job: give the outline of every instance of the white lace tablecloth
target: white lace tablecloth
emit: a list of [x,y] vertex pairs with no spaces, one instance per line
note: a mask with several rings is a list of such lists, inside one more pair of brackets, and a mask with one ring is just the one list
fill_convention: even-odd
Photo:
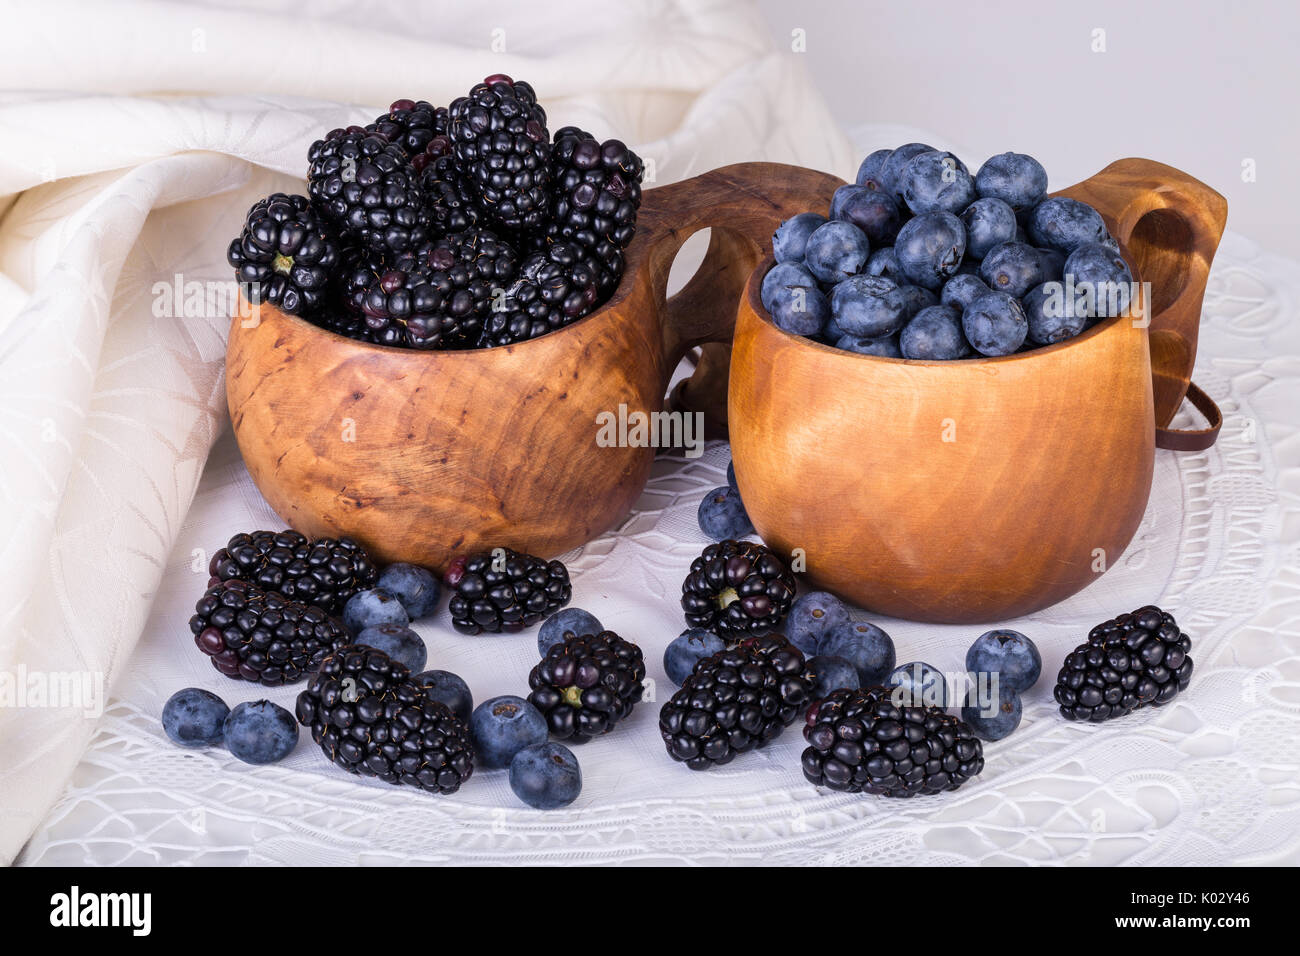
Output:
[[[512,796],[503,772],[478,772],[457,795],[439,797],[353,778],[334,769],[307,737],[283,764],[252,768],[219,749],[187,752],[168,743],[158,723],[162,702],[182,685],[209,687],[232,703],[264,696],[291,708],[297,688],[264,689],[223,679],[193,647],[186,622],[205,583],[207,555],[236,530],[282,526],[255,490],[228,432],[217,445],[131,663],[74,778],[19,857],[25,864],[245,864],[602,862],[1223,864],[1300,862],[1300,365],[1300,268],[1229,234],[1218,256],[1206,300],[1196,380],[1223,408],[1226,423],[1216,448],[1200,454],[1158,453],[1154,490],[1144,523],[1122,561],[1090,588],[1048,611],[1008,624],[1033,636],[1044,654],[1044,676],[1027,697],[1022,727],[1008,740],[986,745],[986,772],[955,794],[903,802],[818,792],[800,776],[800,729],[719,771],[695,774],[667,758],[657,732],[657,704],[640,705],[616,733],[578,749],[586,785],[570,809],[545,813],[527,810]],[[660,702],[672,689],[662,671],[661,650],[683,628],[677,601],[686,567],[705,542],[694,521],[702,492],[723,482],[727,448],[718,443],[696,462],[662,456],[641,499],[622,526],[565,557],[574,578],[574,602],[644,648]],[[1170,608],[1192,638],[1196,672],[1191,688],[1172,705],[1102,726],[1071,725],[1057,716],[1050,689],[1060,660],[1096,622],[1149,601]],[[429,666],[460,672],[481,699],[522,690],[536,657],[535,629],[513,636],[460,637],[448,625],[441,615],[416,626],[429,646]],[[895,639],[900,661],[924,659],[948,671],[961,666],[967,646],[981,629],[878,620]]]

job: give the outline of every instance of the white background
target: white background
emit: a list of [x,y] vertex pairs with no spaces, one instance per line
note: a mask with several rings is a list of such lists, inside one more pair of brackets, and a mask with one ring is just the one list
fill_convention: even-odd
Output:
[[[1300,189],[1296,188],[1300,142],[1295,100],[1300,84],[1300,5],[1291,0],[1200,2],[1117,0],[1060,3],[1043,0],[982,0],[976,3],[827,0],[799,3],[759,0],[777,45],[790,50],[792,29],[806,31],[806,65],[843,128],[866,123],[894,123],[931,130],[970,151],[961,157],[974,169],[986,156],[1011,149],[1035,155],[1047,168],[1054,190],[1080,181],[1119,157],[1143,156],[1181,168],[1222,192],[1229,200],[1229,226],[1275,251],[1300,259]],[[1256,182],[1242,182],[1242,162],[1256,160]],[[1105,30],[1105,52],[1092,52],[1096,29]]]

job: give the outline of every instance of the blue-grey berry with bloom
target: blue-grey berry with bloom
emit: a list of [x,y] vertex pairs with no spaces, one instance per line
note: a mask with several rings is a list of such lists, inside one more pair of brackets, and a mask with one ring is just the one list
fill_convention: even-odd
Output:
[[1023,708],[1020,692],[1008,687],[1001,687],[992,714],[988,713],[978,702],[969,702],[962,707],[961,714],[962,720],[969,724],[976,735],[985,741],[996,741],[1005,738],[1017,729],[1022,720]]
[[540,656],[545,657],[552,646],[563,642],[567,633],[579,636],[600,634],[605,628],[593,614],[584,609],[576,607],[568,607],[553,614],[544,621],[538,633],[537,645]]
[[440,595],[440,584],[437,578],[429,569],[412,564],[399,562],[389,565],[379,576],[377,586],[395,595],[403,606],[411,620],[418,620],[432,614],[436,609]]
[[227,749],[242,762],[259,765],[277,762],[288,756],[295,749],[299,735],[298,722],[288,710],[269,701],[242,702],[231,710],[224,723],[224,738]]
[[858,227],[867,237],[871,248],[886,247],[892,243],[902,222],[902,216],[895,200],[886,193],[863,185],[847,184],[838,188],[833,195],[831,207],[831,219],[848,222]]
[[962,320],[963,331],[967,340],[975,350],[986,356],[993,357],[1013,354],[1024,342],[1028,333],[1028,323],[1023,307],[1018,299],[1006,292],[994,291],[977,298],[964,310]]
[[748,516],[739,493],[728,486],[722,486],[709,491],[702,500],[697,513],[697,518],[700,529],[706,536],[715,541],[742,538],[754,533],[754,527]]
[[490,699],[478,705],[471,714],[469,726],[479,765],[486,769],[503,769],[509,766],[514,755],[527,747],[545,743],[548,737],[548,729],[545,717],[531,703],[517,696],[507,695]]
[[164,732],[174,743],[187,748],[199,748],[220,744],[224,736],[224,723],[230,712],[229,706],[217,695],[201,688],[189,687],[176,692],[165,703],[162,712],[161,721]]
[[868,238],[858,227],[850,223],[832,220],[814,231],[808,240],[805,249],[804,265],[822,283],[833,284],[860,273],[865,266],[871,250]]
[[686,629],[665,648],[663,663],[666,674],[675,685],[681,686],[699,661],[721,651],[726,649],[726,644],[721,638],[706,629]]
[[815,230],[828,221],[827,217],[811,212],[804,212],[788,218],[776,230],[773,237],[773,250],[775,259],[779,263],[791,262],[796,263],[802,262],[808,238]]
[[938,361],[961,359],[971,356],[972,351],[964,336],[961,323],[962,313],[956,307],[945,305],[935,305],[922,310],[905,326],[900,335],[900,348],[904,358],[917,360]]
[[460,720],[468,721],[473,709],[473,700],[471,691],[466,681],[458,675],[448,671],[435,669],[416,674],[414,680],[426,688],[426,693],[430,698],[443,704]]
[[883,188],[882,172],[885,164],[892,154],[894,150],[886,148],[876,150],[866,156],[863,160],[858,169],[855,179],[856,184],[866,186],[871,189],[879,191]]
[[362,629],[355,639],[355,643],[381,650],[393,660],[404,665],[413,673],[417,673],[424,669],[428,657],[427,648],[422,638],[409,625],[397,623],[386,623],[370,626]]
[[899,342],[899,338],[897,334],[876,338],[856,336],[847,334],[838,338],[835,342],[835,347],[840,350],[865,355],[889,358],[902,358]]
[[995,673],[999,675],[1001,685],[1017,691],[1029,690],[1040,677],[1042,664],[1040,654],[1034,642],[1022,633],[1008,629],[995,629],[980,635],[966,652],[965,663],[968,673],[975,675]]
[[1044,199],[1034,207],[1027,218],[1026,229],[1030,241],[1035,247],[1055,249],[1068,255],[1081,245],[1107,242],[1110,238],[1102,217],[1094,208],[1083,202],[1066,197],[1057,196]]
[[981,263],[980,277],[990,290],[1006,292],[1018,299],[1022,297],[1031,289],[1044,281],[1042,274],[1042,258],[1037,249],[1024,243],[1012,241],[1001,244],[988,252]]
[[542,810],[558,809],[574,802],[582,791],[582,775],[577,758],[569,748],[553,741],[528,747],[516,754],[510,763],[509,782],[512,790],[519,799],[533,809]]
[[854,664],[844,658],[827,655],[819,655],[812,658],[807,664],[815,679],[815,685],[812,697],[816,701],[824,698],[834,691],[840,689],[857,689],[860,685],[859,674]]
[[1028,324],[1027,340],[1038,346],[1055,344],[1078,335],[1086,325],[1087,315],[1081,310],[1076,309],[1075,297],[1066,294],[1064,283],[1060,281],[1049,281],[1033,288],[1023,297],[1022,302]]
[[952,705],[952,695],[945,676],[939,669],[930,664],[917,661],[900,665],[890,672],[885,681],[886,686],[897,688],[900,693],[899,700],[902,706],[935,706],[946,709]]
[[851,662],[858,671],[860,686],[866,687],[883,683],[894,667],[896,660],[895,646],[889,635],[879,627],[868,622],[847,621],[836,626],[825,637],[818,650],[818,654],[843,658]]
[[1010,206],[1000,199],[990,197],[976,200],[959,215],[967,234],[966,255],[975,260],[981,260],[991,250],[1002,243],[1015,240],[1017,236],[1017,222],[1015,213]]
[[818,655],[822,642],[833,629],[850,621],[849,609],[838,597],[826,591],[813,591],[801,596],[794,601],[785,623],[785,636],[808,658]]
[[343,624],[350,634],[357,635],[364,629],[384,624],[410,624],[410,618],[399,599],[389,591],[379,588],[374,588],[358,592],[349,599],[343,609]]
[[908,208],[915,214],[937,211],[959,214],[977,198],[974,181],[959,159],[952,152],[932,151],[914,156],[904,168],[901,175],[902,192]]
[[974,182],[976,191],[981,198],[995,198],[1007,203],[1014,211],[1029,210],[1041,201],[1046,194],[1048,183],[1047,173],[1040,163],[1030,155],[1011,152],[1007,152],[990,157],[977,172]]
[[965,228],[956,216],[946,211],[932,211],[917,215],[901,227],[894,247],[900,268],[909,283],[938,291],[947,279],[956,273],[965,254],[966,240]]

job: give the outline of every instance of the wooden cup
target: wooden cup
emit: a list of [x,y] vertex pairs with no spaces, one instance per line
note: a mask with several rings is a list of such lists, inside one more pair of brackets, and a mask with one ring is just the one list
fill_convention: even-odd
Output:
[[[723,427],[728,346],[742,289],[781,221],[799,211],[826,207],[838,180],[825,174],[775,163],[728,166],[684,182],[647,190],[621,286],[607,305],[566,329],[514,346],[486,350],[427,352],[375,346],[337,335],[263,305],[255,323],[233,318],[227,350],[227,399],[237,441],[256,486],[287,524],[309,536],[352,535],[382,561],[409,561],[442,570],[459,553],[500,544],[549,558],[586,542],[620,521],[639,497],[656,452],[652,447],[601,447],[596,416],[660,412],[670,375],[689,349],[704,347],[696,374],[674,392],[674,409],[712,409],[714,433]],[[694,278],[671,301],[665,296],[670,266],[685,239],[706,226],[713,229],[707,258]]]
[[1226,219],[1226,202],[1217,193],[1176,169],[1146,160],[1127,158],[1063,193],[1095,205],[1118,240],[1137,278],[1151,283],[1151,328],[1126,316],[1108,319],[1068,342],[1006,357],[931,363],[846,353],[778,330],[762,307],[758,291],[771,259],[756,268],[739,308],[732,357],[729,397],[730,436],[738,483],[750,517],[765,542],[787,556],[798,549],[807,559],[806,581],[874,612],[912,620],[964,624],[1002,621],[1047,607],[1084,588],[1120,557],[1140,523],[1150,494],[1158,430],[1165,447],[1205,447],[1217,431],[1216,408],[1209,429],[1187,434],[1166,428],[1188,390],[1206,277]]

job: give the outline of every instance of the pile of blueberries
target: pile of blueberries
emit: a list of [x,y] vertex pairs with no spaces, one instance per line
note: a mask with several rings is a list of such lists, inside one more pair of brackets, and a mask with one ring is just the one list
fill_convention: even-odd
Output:
[[1047,197],[1047,173],[1033,157],[1009,151],[989,158],[973,176],[957,156],[918,142],[872,152],[861,164],[855,182],[835,190],[828,217],[815,212],[800,213],[782,223],[773,237],[774,267],[763,277],[761,302],[779,328],[851,352],[895,358],[943,360],[1006,355],[1068,340],[1103,318],[1126,313],[1131,300],[1132,274],[1097,210],[1069,197]]

